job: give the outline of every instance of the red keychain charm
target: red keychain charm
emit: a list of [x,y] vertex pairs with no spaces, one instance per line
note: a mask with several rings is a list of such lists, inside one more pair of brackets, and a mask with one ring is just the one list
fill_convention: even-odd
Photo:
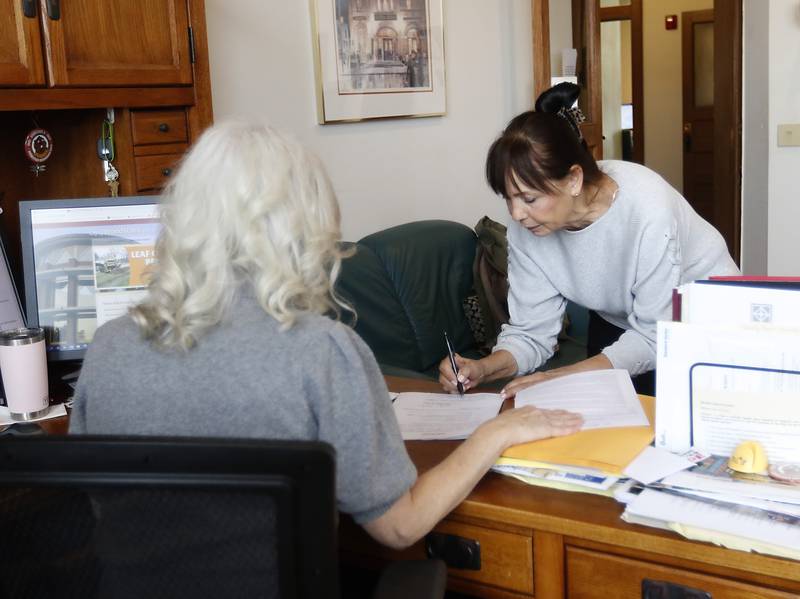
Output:
[[52,137],[49,132],[41,128],[37,128],[29,132],[26,137],[24,145],[26,157],[34,164],[30,168],[38,178],[39,173],[45,171],[46,167],[43,163],[51,156],[53,149],[53,142]]

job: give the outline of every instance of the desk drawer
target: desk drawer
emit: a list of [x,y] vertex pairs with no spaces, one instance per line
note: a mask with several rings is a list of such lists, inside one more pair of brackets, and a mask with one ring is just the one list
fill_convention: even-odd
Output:
[[174,172],[176,164],[183,156],[183,154],[161,154],[163,155],[137,156],[135,162],[137,185],[137,191],[144,191],[162,188],[167,182],[169,178]]
[[[566,551],[567,595],[570,599],[606,599],[611,597],[623,599],[638,599],[642,597],[642,580],[647,579],[677,584],[709,593],[713,599],[795,599],[796,595],[713,576],[696,573],[675,568],[574,547],[568,547]],[[747,553],[742,553],[742,559],[747,560]]]
[[480,570],[448,569],[448,578],[458,578],[499,587],[506,590],[515,591],[529,595],[533,593],[533,561],[531,537],[445,520],[435,527],[436,532],[455,535],[477,541],[480,545],[481,565]]
[[188,142],[188,133],[185,109],[153,110],[131,110],[131,116],[132,136],[134,145]]

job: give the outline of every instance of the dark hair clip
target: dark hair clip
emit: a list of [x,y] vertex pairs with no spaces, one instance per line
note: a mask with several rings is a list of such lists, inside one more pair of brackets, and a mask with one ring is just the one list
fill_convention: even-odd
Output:
[[562,106],[556,114],[560,117],[566,120],[577,136],[579,140],[583,140],[583,138],[579,125],[586,121],[586,117],[578,107],[568,107]]

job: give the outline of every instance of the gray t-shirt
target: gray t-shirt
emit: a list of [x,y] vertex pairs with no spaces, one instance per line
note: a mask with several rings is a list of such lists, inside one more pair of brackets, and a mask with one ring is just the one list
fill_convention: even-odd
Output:
[[607,321],[625,330],[617,341],[602,351],[616,368],[626,369],[634,376],[655,368],[657,320],[670,320],[672,291],[677,285],[713,275],[739,274],[720,233],[697,214],[687,201],[658,174],[638,164],[619,161],[601,161],[598,166],[619,185],[615,200],[606,213],[586,228],[576,231],[562,230],[537,238],[516,221],[508,227],[509,263],[508,269],[510,323],[503,326],[494,351],[505,349],[513,355],[518,365],[518,374],[532,372],[552,356],[567,300],[596,311]]
[[339,508],[363,524],[383,514],[416,480],[416,470],[405,449],[382,374],[369,348],[351,328],[323,316],[304,315],[289,330],[281,330],[278,322],[264,312],[253,297],[239,297],[229,319],[202,338],[191,351],[159,351],[143,340],[135,323],[127,315],[100,326],[87,353],[78,383],[70,423],[70,433],[324,440],[336,449],[337,497]]

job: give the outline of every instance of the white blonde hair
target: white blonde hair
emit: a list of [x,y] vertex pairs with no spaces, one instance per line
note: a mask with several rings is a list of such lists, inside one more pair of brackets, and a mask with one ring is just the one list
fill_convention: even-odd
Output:
[[289,328],[300,314],[337,312],[347,305],[336,297],[333,287],[344,254],[339,246],[340,232],[339,207],[322,163],[298,143],[268,126],[228,121],[207,130],[184,159],[164,194],[162,206],[162,231],[156,247],[158,263],[153,272],[147,298],[130,312],[146,339],[163,348],[190,349],[203,334],[223,321],[239,289],[248,283],[264,311]]

